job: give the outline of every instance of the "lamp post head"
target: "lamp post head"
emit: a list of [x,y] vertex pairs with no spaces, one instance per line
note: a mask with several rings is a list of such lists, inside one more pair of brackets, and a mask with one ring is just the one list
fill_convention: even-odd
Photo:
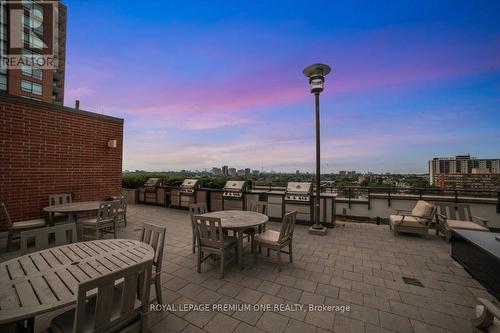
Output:
[[324,77],[331,72],[331,68],[327,65],[318,63],[307,66],[303,71],[303,74],[309,78],[309,82],[311,86],[311,93],[319,93],[323,91],[324,87]]

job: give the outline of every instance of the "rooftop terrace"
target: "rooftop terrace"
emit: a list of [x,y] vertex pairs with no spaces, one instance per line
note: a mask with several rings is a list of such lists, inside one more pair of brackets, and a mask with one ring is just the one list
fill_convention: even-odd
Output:
[[[341,222],[324,237],[308,235],[306,226],[297,225],[294,237],[294,264],[284,265],[282,272],[278,273],[274,255],[268,258],[263,253],[259,257],[257,264],[253,264],[249,244],[245,242],[244,268],[241,272],[234,263],[228,267],[226,277],[220,280],[217,262],[206,261],[200,275],[196,271],[196,255],[191,252],[191,231],[188,212],[147,205],[129,205],[128,226],[119,228],[118,237],[138,239],[142,222],[166,225],[167,231],[162,280],[164,303],[177,305],[213,303],[224,304],[307,304],[350,306],[350,311],[341,312],[323,311],[233,311],[227,308],[216,311],[168,311],[150,313],[148,324],[151,332],[327,332],[472,332],[471,318],[477,296],[494,298],[450,258],[450,245],[433,234],[427,239],[410,235],[393,236],[387,225]],[[37,333],[45,330],[55,313],[37,319]],[[416,278],[423,287],[405,283],[403,277]],[[3,261],[19,254],[14,252],[0,254]],[[268,228],[279,229],[279,223],[269,221]]]

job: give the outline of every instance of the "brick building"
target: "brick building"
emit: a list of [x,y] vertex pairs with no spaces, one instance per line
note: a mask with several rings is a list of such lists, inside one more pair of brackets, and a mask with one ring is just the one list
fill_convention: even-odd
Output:
[[[0,93],[0,201],[5,202],[13,221],[43,217],[42,208],[48,205],[49,194],[72,192],[76,201],[91,200],[99,200],[111,195],[115,195],[121,191],[122,177],[122,156],[123,120],[99,114],[60,106],[50,103],[36,101]],[[117,140],[117,148],[108,148],[108,140]],[[2,229],[4,220],[0,220],[0,229]]]

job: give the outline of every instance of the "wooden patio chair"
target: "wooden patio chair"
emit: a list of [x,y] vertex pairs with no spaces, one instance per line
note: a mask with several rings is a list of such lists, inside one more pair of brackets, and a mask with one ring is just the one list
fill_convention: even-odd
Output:
[[161,280],[161,274],[163,254],[164,244],[165,240],[166,228],[162,226],[157,225],[148,223],[143,223],[140,240],[145,243],[153,247],[155,253],[153,263],[153,272],[151,276],[151,283],[155,283],[156,299],[157,303],[162,305]]
[[452,229],[459,229],[489,232],[488,220],[477,216],[472,215],[470,206],[467,204],[443,203],[437,203],[437,216],[436,235],[439,235],[440,232],[444,235],[447,242],[451,241]]
[[[265,231],[265,224],[263,224],[258,227],[252,227],[247,229],[243,232],[248,238],[248,240],[251,244],[251,251],[253,252],[254,248],[253,244],[254,242],[254,238],[257,233],[261,233]],[[250,211],[260,213],[266,215],[267,215],[267,202],[263,201],[251,201],[247,211]]]
[[[66,223],[60,225],[42,228],[40,228],[33,230],[24,231],[20,233],[21,252],[25,254],[32,251],[38,251],[49,248],[49,241],[52,236],[54,240],[54,246],[59,246],[75,242],[77,241],[76,227],[75,223]],[[35,243],[34,247],[28,247],[28,242],[33,239]]]
[[8,236],[6,249],[7,253],[11,248],[13,239],[16,233],[18,233],[24,230],[36,229],[37,228],[45,227],[47,223],[44,219],[35,219],[23,221],[16,222],[12,222],[6,206],[3,202],[0,202],[0,205],[2,209],[8,231]]
[[192,252],[195,253],[197,239],[196,234],[196,230],[195,226],[194,217],[196,215],[201,215],[207,213],[208,211],[206,202],[200,202],[202,203],[197,203],[189,205],[189,209],[191,222],[192,230]]
[[[51,321],[51,332],[58,333],[109,332],[115,332],[131,330],[132,326],[136,326],[139,331],[146,331],[146,315],[149,310],[149,299],[150,285],[149,281],[151,269],[151,261],[133,265],[112,273],[80,283],[78,287],[76,307],[57,316]],[[94,289],[98,290],[95,296],[89,299],[88,293]]]
[[[113,238],[116,238],[116,212],[119,204],[117,200],[111,201],[101,202],[96,217],[91,218],[79,219],[77,223],[81,226],[82,232],[82,236],[83,240],[88,239],[99,239],[103,237],[105,233],[109,233],[113,235]],[[90,231],[90,233],[86,233],[86,231]]]
[[395,214],[389,216],[389,226],[393,231],[395,236],[399,233],[412,233],[424,235],[425,238],[428,238],[428,232],[430,224],[433,222],[436,212],[436,206],[420,199],[411,211],[397,210]]
[[[238,257],[237,237],[224,235],[220,218],[212,218],[199,215],[194,215],[194,219],[196,230],[198,251],[197,272],[201,274],[201,263],[214,255],[220,256],[220,278],[224,277],[224,266],[234,260]],[[226,255],[233,247],[235,250],[235,255],[228,260],[226,260]],[[210,255],[205,256],[206,252]]]
[[118,195],[116,200],[118,201],[118,205],[116,211],[116,224],[123,223],[126,228],[127,224],[127,220],[126,218],[127,210],[127,199],[126,195],[123,193],[119,195]]
[[[278,261],[278,271],[281,272],[281,253],[285,253],[289,255],[289,262],[292,263],[293,261],[292,245],[293,241],[293,235],[297,212],[293,211],[286,214],[283,218],[281,228],[279,232],[272,230],[267,230],[261,234],[256,235],[254,239],[254,247],[266,247],[267,249],[267,256],[269,256],[271,250],[277,251]],[[257,249],[254,248],[254,264],[257,260]],[[288,246],[290,251],[286,252],[282,250],[282,249]]]
[[[62,194],[57,194],[49,195],[49,206],[70,203],[72,202],[72,194],[70,193],[60,193]],[[49,221],[52,225],[57,221],[66,220],[68,219],[68,215],[62,213],[54,212],[49,214]]]

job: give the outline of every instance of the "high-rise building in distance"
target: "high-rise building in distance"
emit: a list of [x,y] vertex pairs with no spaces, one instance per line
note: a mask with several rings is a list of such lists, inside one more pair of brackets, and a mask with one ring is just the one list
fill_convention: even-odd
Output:
[[222,167],[222,174],[225,178],[226,177],[229,175],[228,169],[229,170],[228,166],[226,165]]
[[500,159],[478,159],[469,155],[459,155],[454,157],[440,158],[434,158],[428,162],[429,170],[429,184],[432,186],[438,186],[442,188],[470,188],[483,189],[496,188],[499,186],[500,172]]
[[[0,45],[2,60],[0,67],[0,90],[9,94],[42,101],[63,105],[64,97],[66,42],[67,7],[58,0],[48,1],[25,0],[21,1],[1,1],[1,22]],[[24,58],[40,59],[44,56],[40,53],[41,45],[48,40],[52,41],[53,64],[52,68],[41,68],[27,64],[23,64],[13,68],[5,62],[10,54],[18,54]],[[22,31],[21,44],[16,46],[12,39],[11,27],[14,20],[11,16],[14,12],[21,13]]]

